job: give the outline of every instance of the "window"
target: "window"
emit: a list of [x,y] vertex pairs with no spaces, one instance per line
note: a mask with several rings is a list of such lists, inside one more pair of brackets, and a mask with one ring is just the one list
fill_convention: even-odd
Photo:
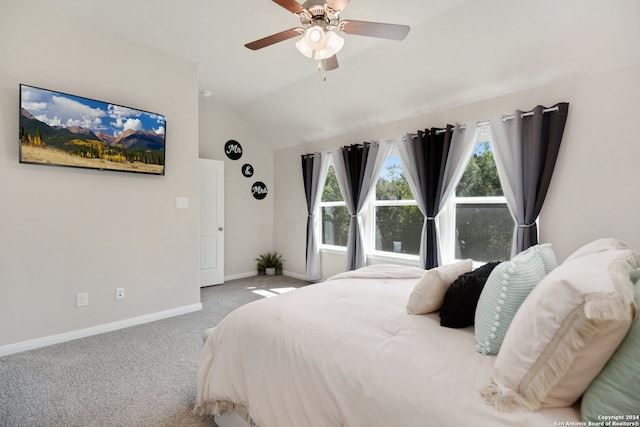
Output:
[[414,255],[418,255],[420,250],[420,240],[424,217],[419,209],[409,186],[397,152],[394,146],[388,157],[376,185],[376,192],[372,212],[373,217],[371,221],[374,225],[375,232],[370,233],[374,239],[375,251]]
[[485,137],[478,145],[456,189],[456,196],[452,198],[451,214],[455,217],[452,222],[455,226],[455,259],[461,259],[471,258],[476,261],[484,261],[505,260],[510,258],[514,222],[506,204],[506,200],[503,194],[495,163],[491,144]]
[[[386,161],[377,183],[375,196],[363,213],[364,239],[369,250],[381,253],[393,253],[397,255],[408,255],[414,259],[419,253],[421,232],[424,219],[410,190],[398,155],[394,148]],[[326,248],[346,247],[349,229],[350,216],[339,188],[333,163],[330,162],[320,207],[322,218],[321,227],[322,245]]]
[[[457,187],[456,192],[439,217],[444,262],[469,258],[479,262],[510,259],[510,255],[514,224],[506,203],[499,180],[492,149],[487,132],[481,132],[478,144]],[[395,146],[389,154],[376,184],[375,195],[364,208],[362,213],[364,240],[368,256],[399,258],[412,262],[418,259],[424,218],[410,189]],[[339,188],[333,163],[330,162],[320,206],[322,249],[345,250],[348,239],[350,216]]]
[[320,205],[321,217],[321,227],[322,245],[333,246],[346,247],[348,236],[350,220],[350,215],[340,191],[333,163],[330,161],[329,167]]

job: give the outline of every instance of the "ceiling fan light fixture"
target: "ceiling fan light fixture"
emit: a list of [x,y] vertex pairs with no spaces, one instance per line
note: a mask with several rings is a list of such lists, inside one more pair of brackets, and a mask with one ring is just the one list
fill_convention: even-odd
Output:
[[327,41],[326,38],[325,31],[321,26],[315,25],[306,30],[304,35],[304,39],[309,47],[314,50],[324,49]]
[[304,37],[294,44],[300,53],[309,58],[311,58],[313,54],[313,50],[306,42]]
[[332,31],[327,31],[326,36],[326,48],[328,52],[329,57],[334,55],[340,51],[344,45],[344,38]]
[[300,20],[300,25],[245,44],[248,49],[257,50],[298,36],[299,40],[295,43],[297,50],[305,56],[320,62],[320,68],[326,71],[338,69],[337,53],[343,48],[344,39],[335,32],[401,41],[406,37],[410,30],[410,26],[377,22],[350,20],[340,20],[340,12],[349,4],[350,0],[307,0],[302,4],[297,0],[273,0],[278,5],[298,16]]
[[296,48],[305,56],[317,60],[327,59],[333,56],[341,50],[344,45],[344,39],[332,31],[323,31],[323,37],[325,41],[324,46],[317,48],[312,47],[307,41],[306,33],[299,41],[295,43]]

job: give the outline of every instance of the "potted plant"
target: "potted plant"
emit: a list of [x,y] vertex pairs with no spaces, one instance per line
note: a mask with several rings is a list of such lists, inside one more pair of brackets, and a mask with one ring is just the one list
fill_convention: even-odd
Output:
[[255,259],[257,263],[258,274],[274,275],[278,271],[282,273],[283,266],[282,255],[277,253],[276,251],[272,252],[270,251],[260,255]]

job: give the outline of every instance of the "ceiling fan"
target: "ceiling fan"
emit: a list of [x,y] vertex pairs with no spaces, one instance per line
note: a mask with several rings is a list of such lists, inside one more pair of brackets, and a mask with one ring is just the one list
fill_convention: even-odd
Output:
[[319,68],[328,71],[338,68],[338,61],[336,55],[343,46],[344,40],[335,30],[348,34],[374,37],[395,40],[403,40],[410,30],[410,26],[347,19],[342,21],[339,15],[348,4],[350,0],[307,0],[303,5],[294,0],[272,0],[276,3],[298,16],[302,25],[298,27],[291,28],[244,45],[251,50],[256,50],[302,35],[299,41],[295,44],[297,48],[303,55],[320,61]]

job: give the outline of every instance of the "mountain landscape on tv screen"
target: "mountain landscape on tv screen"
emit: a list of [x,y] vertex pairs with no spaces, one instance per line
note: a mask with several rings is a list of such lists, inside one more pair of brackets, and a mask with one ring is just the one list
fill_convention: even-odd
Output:
[[116,136],[109,135],[102,132],[95,133],[90,129],[79,126],[51,126],[39,120],[25,108],[21,108],[20,119],[20,136],[22,152],[22,161],[32,163],[43,163],[108,169],[131,170],[152,173],[162,173],[164,164],[164,135],[151,130],[135,130],[129,129]]

